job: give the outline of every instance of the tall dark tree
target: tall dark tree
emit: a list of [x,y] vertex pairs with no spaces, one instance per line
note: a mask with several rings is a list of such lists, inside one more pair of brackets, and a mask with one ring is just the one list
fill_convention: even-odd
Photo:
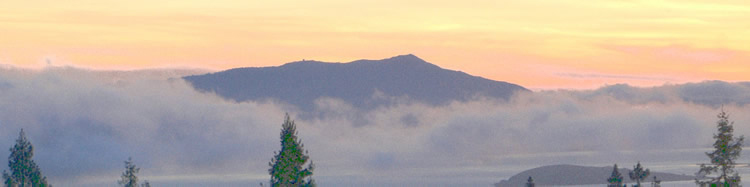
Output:
[[535,187],[535,185],[534,181],[530,175],[529,178],[527,180],[526,187]]
[[610,177],[607,180],[609,185],[607,186],[610,187],[622,187],[623,178],[621,174],[619,173],[618,168],[616,163]]
[[311,160],[309,165],[305,168],[304,166],[309,159],[308,153],[304,150],[302,142],[297,138],[296,125],[290,118],[288,114],[286,114],[280,135],[281,143],[281,151],[273,153],[276,154],[269,163],[270,169],[268,170],[271,177],[270,183],[272,187],[281,186],[285,187],[292,186],[315,186],[314,180],[311,177],[313,173],[314,165]]
[[41,187],[52,186],[47,183],[46,176],[45,178],[41,173],[40,169],[32,159],[34,152],[33,146],[26,137],[22,128],[15,145],[9,149],[11,153],[8,159],[8,166],[10,170],[10,174],[6,171],[3,172],[3,177],[5,185],[9,187]]
[[650,170],[648,169],[644,169],[641,165],[639,161],[632,171],[629,172],[629,176],[631,180],[635,180],[637,185],[637,187],[641,187],[641,181],[644,181],[650,174]]
[[132,160],[133,159],[129,157],[127,161],[123,162],[125,163],[125,171],[122,173],[121,180],[118,180],[118,184],[122,185],[125,187],[138,187],[138,179],[137,174],[141,168],[137,168],[135,164],[133,164]]
[[719,119],[717,123],[718,134],[714,134],[715,143],[713,144],[714,150],[711,152],[705,152],[711,162],[710,164],[701,164],[698,174],[701,175],[710,175],[714,173],[719,175],[714,177],[709,177],[705,180],[696,180],[696,183],[700,185],[709,185],[707,184],[725,186],[740,186],[740,182],[741,180],[738,174],[734,169],[735,165],[736,165],[735,160],[739,157],[742,150],[742,145],[744,140],[744,136],[734,137],[733,132],[733,126],[734,122],[729,122],[729,117],[723,109],[717,116]]

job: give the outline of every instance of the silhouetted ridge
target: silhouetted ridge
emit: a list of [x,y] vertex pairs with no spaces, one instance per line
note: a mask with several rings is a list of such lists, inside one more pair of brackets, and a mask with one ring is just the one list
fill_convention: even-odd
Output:
[[504,82],[490,80],[474,76],[461,72],[443,69],[433,64],[427,62],[413,55],[409,54],[378,60],[359,60],[347,63],[331,63],[307,60],[294,62],[275,67],[249,68],[237,68],[215,73],[183,77],[198,90],[216,93],[221,96],[232,100],[239,101],[266,99],[276,99],[293,104],[307,110],[315,108],[314,101],[321,97],[339,98],[358,107],[370,108],[388,104],[392,104],[390,100],[379,97],[372,97],[376,92],[386,96],[407,97],[416,101],[435,105],[444,104],[452,101],[469,99],[475,96],[484,96],[508,99],[515,91],[529,91],[521,86]]
[[339,63],[329,63],[317,61],[313,61],[308,60],[304,61],[299,61],[287,63],[279,67],[296,68],[302,68],[310,66],[315,66],[328,64],[331,65],[341,64]]
[[435,65],[425,61],[411,54],[407,55],[402,55],[380,60],[358,60],[347,64],[367,66],[389,66],[401,68],[425,68],[426,71],[430,69],[435,70],[442,69]]
[[[550,185],[554,186],[567,185],[580,185],[607,184],[607,179],[613,170],[613,166],[597,167],[570,165],[550,165],[531,169],[521,172],[507,179],[495,184],[498,187],[504,187],[508,186],[512,187],[519,186],[523,186],[529,176],[533,177],[534,181],[536,185],[542,185],[546,186]],[[652,171],[651,173],[645,182],[651,182],[653,176],[657,176],[658,179],[665,182],[670,181],[688,181],[693,180],[696,176],[682,175]],[[623,182],[628,183],[633,182],[627,175],[631,170],[627,168],[620,167],[618,170],[623,176]]]

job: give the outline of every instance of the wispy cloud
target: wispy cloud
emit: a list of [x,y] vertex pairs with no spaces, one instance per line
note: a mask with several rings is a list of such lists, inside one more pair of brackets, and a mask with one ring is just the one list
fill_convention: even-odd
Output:
[[557,73],[557,75],[564,77],[574,78],[587,79],[607,79],[630,80],[643,80],[656,81],[665,82],[676,81],[676,79],[667,77],[653,76],[628,75],[616,74],[608,74],[586,73]]

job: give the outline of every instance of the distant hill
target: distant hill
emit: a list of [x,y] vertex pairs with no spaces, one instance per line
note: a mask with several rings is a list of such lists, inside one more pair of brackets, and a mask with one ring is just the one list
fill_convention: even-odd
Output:
[[[603,184],[607,183],[607,178],[609,178],[613,169],[613,166],[603,167],[594,167],[571,165],[553,165],[549,166],[544,166],[524,171],[511,177],[507,180],[503,180],[494,185],[498,187],[512,187],[523,186],[526,182],[529,176],[533,178],[536,185],[580,185]],[[646,181],[650,183],[655,175],[660,181],[680,181],[693,180],[696,176],[682,175],[651,171],[651,174]],[[622,174],[624,183],[634,182],[629,179],[628,174],[631,170],[623,167],[624,166],[619,166],[618,171]]]
[[476,96],[483,96],[507,99],[517,91],[529,91],[523,87],[505,82],[491,80],[471,75],[458,71],[444,69],[429,63],[413,55],[409,54],[380,60],[359,60],[347,63],[330,63],[315,61],[302,61],[294,62],[275,67],[261,67],[239,68],[208,74],[187,76],[183,78],[191,83],[196,89],[206,92],[214,92],[222,97],[236,101],[275,99],[295,105],[305,110],[315,109],[314,101],[321,97],[339,98],[357,107],[371,108],[394,102],[383,96],[407,97],[414,101],[437,105],[444,104],[457,100],[466,100]]

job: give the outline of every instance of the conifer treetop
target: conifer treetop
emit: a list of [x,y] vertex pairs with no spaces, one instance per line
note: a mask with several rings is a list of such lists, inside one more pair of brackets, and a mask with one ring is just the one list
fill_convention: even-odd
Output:
[[304,166],[309,160],[308,152],[304,150],[304,146],[297,136],[296,126],[293,120],[286,113],[284,124],[283,122],[280,137],[281,150],[274,153],[275,155],[269,163],[269,173],[271,176],[270,186],[314,186],[315,184],[311,177],[314,169],[314,165],[312,161],[305,168]]

